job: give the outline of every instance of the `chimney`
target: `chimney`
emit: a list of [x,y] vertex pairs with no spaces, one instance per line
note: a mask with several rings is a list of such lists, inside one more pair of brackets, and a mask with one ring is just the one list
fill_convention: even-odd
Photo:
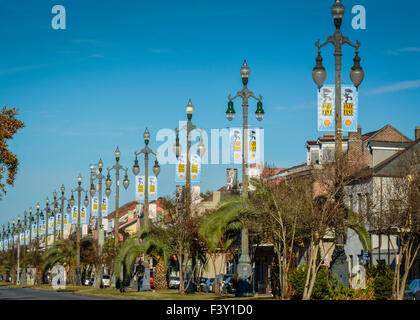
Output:
[[416,141],[420,139],[420,127],[418,126],[416,127],[415,128],[415,139]]

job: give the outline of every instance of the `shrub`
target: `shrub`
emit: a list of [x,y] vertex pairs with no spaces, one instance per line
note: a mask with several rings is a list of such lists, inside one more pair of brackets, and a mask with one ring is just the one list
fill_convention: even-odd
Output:
[[368,268],[367,273],[367,277],[373,280],[372,282],[376,298],[380,300],[386,299],[390,299],[392,294],[393,278],[393,272],[387,264],[381,262],[374,266]]
[[[298,267],[298,268],[291,272],[289,281],[292,287],[293,291],[292,295],[292,299],[302,299],[308,269],[307,265],[303,265]],[[321,268],[318,272],[316,278],[311,298],[314,299],[330,299],[330,293],[328,277],[328,272],[325,268]]]

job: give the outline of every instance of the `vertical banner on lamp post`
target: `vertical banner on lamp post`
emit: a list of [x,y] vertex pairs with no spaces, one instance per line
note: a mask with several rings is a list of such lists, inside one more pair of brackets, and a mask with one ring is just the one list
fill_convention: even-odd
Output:
[[41,220],[40,223],[40,235],[45,235],[46,229],[46,223],[45,219],[43,220]]
[[7,252],[8,248],[8,239],[6,239],[8,238],[4,239],[4,247]]
[[92,210],[92,217],[98,217],[99,201],[98,197],[97,196],[93,196],[95,197],[92,197],[92,204],[91,202]]
[[191,159],[191,165],[190,169],[191,183],[198,183],[200,182],[201,170],[201,159],[199,155],[197,154],[192,154]]
[[156,200],[157,198],[157,191],[158,193],[157,186],[157,180],[156,176],[151,176],[149,177],[148,186],[148,196],[150,201]]
[[151,219],[155,219],[157,214],[157,208],[156,203],[153,203],[149,204],[149,218]]
[[140,202],[144,202],[145,184],[145,176],[139,175],[135,177],[135,179],[136,185],[135,183],[136,191],[136,199],[140,201]]
[[69,214],[65,213],[64,215],[63,226],[64,230],[68,230],[69,226]]
[[48,234],[51,235],[54,233],[54,216],[52,216],[49,218],[48,229]]
[[106,197],[102,197],[102,217],[103,217],[107,216],[108,212],[108,198]]
[[4,239],[0,240],[0,251],[3,251],[3,240]]
[[86,224],[87,222],[87,210],[85,206],[81,206],[81,224]]
[[187,161],[186,154],[182,153],[184,154],[180,154],[179,158],[177,159],[176,170],[176,177],[175,182],[180,183],[185,183],[186,179],[186,163]]
[[61,225],[62,217],[61,213],[57,213],[56,218],[56,229],[57,231],[61,231]]
[[229,134],[231,161],[235,164],[241,164],[242,162],[242,129],[240,128],[230,128],[230,136]]
[[30,230],[28,229],[26,230],[25,231],[25,244],[28,245],[29,245],[30,239]]
[[257,132],[260,130],[256,129],[252,128],[253,129],[248,129],[248,141],[249,145],[248,150],[248,163],[251,164],[255,164],[257,161],[258,152],[257,151],[258,144],[257,141]]
[[20,239],[19,243],[20,245],[24,245],[25,243],[25,236],[24,232],[21,232],[19,236],[19,241]]
[[78,220],[78,208],[77,206],[73,206],[71,212],[71,216],[72,214],[71,220],[73,224],[77,224]]
[[31,232],[32,237],[31,235],[32,240],[35,240],[37,236],[37,225],[35,222],[34,225],[33,223],[31,227],[32,229],[32,234]]
[[331,132],[335,130],[335,85],[324,85],[318,92],[318,131],[329,131]]
[[341,90],[342,112],[342,128],[343,132],[353,132],[357,131],[358,107],[358,92],[355,86],[351,85],[343,85]]
[[185,189],[186,189],[184,185],[177,185],[176,188],[176,202],[177,204],[181,204],[184,203],[185,199]]
[[199,185],[195,186],[191,186],[191,203],[194,204],[199,203],[201,200],[201,189]]
[[15,235],[14,236],[14,240],[13,238],[14,242],[14,245],[17,246],[18,244],[19,238],[17,234]]

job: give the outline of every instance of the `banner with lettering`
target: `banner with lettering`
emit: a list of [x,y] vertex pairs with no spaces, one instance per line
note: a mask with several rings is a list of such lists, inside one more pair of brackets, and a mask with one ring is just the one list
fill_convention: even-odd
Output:
[[331,132],[335,130],[335,85],[324,85],[318,92],[318,131],[329,131]]
[[108,198],[106,197],[102,197],[102,217],[103,217],[107,216],[108,212]]
[[229,138],[230,144],[231,163],[238,164],[242,164],[242,128],[230,128]]
[[19,242],[19,237],[16,233],[16,235],[14,235],[14,243],[15,247],[17,247]]
[[145,176],[141,175],[139,175],[135,177],[135,182],[136,199],[140,202],[144,202],[145,192]]
[[51,216],[48,220],[48,235],[52,235],[54,232],[54,216]]
[[87,208],[85,206],[81,206],[81,213],[80,220],[81,224],[86,224],[87,222]]
[[153,201],[157,199],[158,192],[157,187],[157,180],[156,176],[151,176],[149,177],[148,186],[148,193],[149,201]]
[[25,244],[28,245],[29,245],[30,239],[30,230],[28,229],[26,230],[25,231]]
[[40,223],[39,229],[40,227],[39,231],[40,229],[40,235],[45,235],[46,228],[45,219],[44,220],[40,220],[39,225]]
[[200,182],[201,172],[201,157],[197,154],[192,154],[191,156],[190,175],[191,179],[191,183],[198,183]]
[[19,235],[19,245],[24,245],[25,243],[25,236],[24,232],[21,232]]
[[[335,85],[327,85],[322,87],[318,94],[318,131],[322,131],[335,132]],[[354,85],[341,85],[341,102],[342,132],[353,132],[357,131],[358,113],[358,92]]]
[[37,235],[37,224],[35,223],[33,223],[31,227],[32,232],[31,233],[31,238],[32,240],[36,239]]
[[175,182],[181,183],[185,183],[186,179],[186,174],[187,158],[185,152],[178,157],[176,167],[176,177]]
[[69,214],[67,213],[64,214],[63,226],[64,230],[68,230],[69,226]]
[[57,213],[56,218],[56,231],[61,231],[61,224],[62,220],[61,217],[61,213]]
[[98,210],[99,206],[98,204],[99,200],[97,196],[93,196],[95,197],[92,197],[92,204],[91,202],[92,210],[92,217],[98,217]]
[[78,223],[78,210],[77,206],[73,206],[71,212],[71,223],[76,224]]
[[342,111],[342,128],[343,132],[357,132],[358,110],[358,92],[355,86],[351,85],[342,85],[341,91]]

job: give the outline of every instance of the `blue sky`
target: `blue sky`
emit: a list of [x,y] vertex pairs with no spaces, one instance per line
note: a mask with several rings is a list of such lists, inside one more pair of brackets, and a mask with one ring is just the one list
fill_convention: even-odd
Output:
[[[121,204],[134,199],[132,167],[134,158],[133,153],[143,147],[142,133],[147,125],[152,135],[151,147],[156,149],[159,145],[154,136],[160,128],[175,128],[180,120],[185,120],[184,108],[190,97],[196,108],[192,122],[205,129],[241,126],[239,100],[236,104],[237,117],[231,124],[226,120],[225,113],[228,93],[235,94],[241,87],[239,69],[246,58],[251,70],[249,88],[257,94],[263,94],[266,117],[261,124],[265,130],[265,161],[280,167],[290,167],[306,160],[304,142],[323,134],[317,131],[316,89],[311,77],[317,52],[314,44],[317,39],[324,41],[334,30],[330,10],[333,0],[311,1],[246,0],[178,1],[118,1],[76,0],[24,1],[0,1],[0,104],[18,107],[26,127],[17,134],[9,148],[19,156],[20,166],[15,185],[0,203],[0,224],[6,223],[38,202],[44,203],[47,196],[51,199],[53,190],[64,184],[68,190],[76,186],[79,171],[85,179],[83,186],[88,188],[88,166],[102,158],[106,167],[113,165],[116,145],[122,150],[121,163],[130,168],[131,185],[128,191],[121,190]],[[342,30],[352,41],[361,40],[360,56],[366,77],[359,90],[359,122],[364,132],[376,130],[389,123],[413,140],[415,126],[420,124],[420,46],[418,14],[420,3],[416,1],[343,0],[346,10]],[[201,191],[218,189],[225,181],[225,165],[203,165]],[[163,165],[159,179],[160,195],[172,194],[175,187],[174,165]],[[351,26],[351,7],[364,4],[367,14],[366,30],[354,30]],[[51,8],[58,3],[66,8],[66,30],[53,30]],[[326,84],[334,82],[333,49],[331,45],[323,49],[324,64],[328,73]],[[353,63],[354,49],[346,46],[343,58],[343,83],[350,83],[348,74]],[[253,101],[250,105],[251,124],[258,124],[253,114],[257,105]],[[114,203],[112,193],[110,205],[113,211]]]

